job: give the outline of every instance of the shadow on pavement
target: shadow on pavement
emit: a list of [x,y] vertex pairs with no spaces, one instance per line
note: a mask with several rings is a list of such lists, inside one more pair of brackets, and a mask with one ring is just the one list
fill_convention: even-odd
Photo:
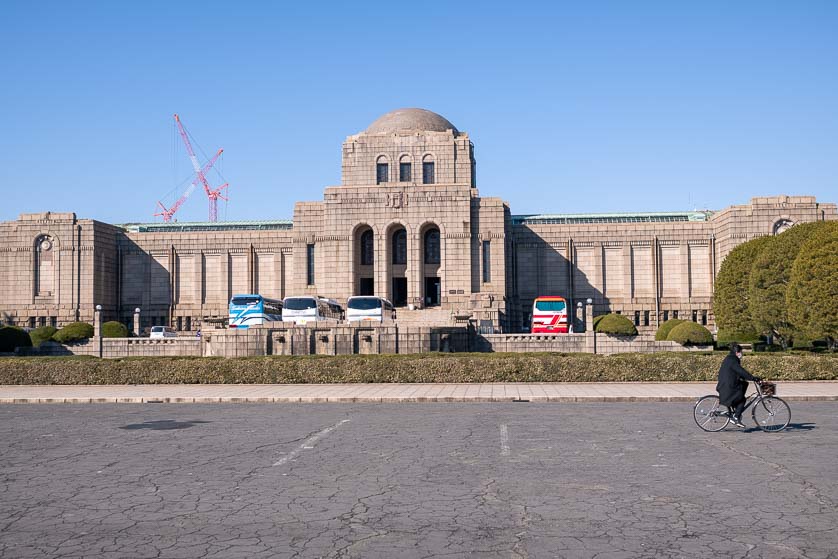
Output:
[[[777,432],[798,431],[810,431],[817,428],[816,424],[812,423],[791,423],[782,431]],[[757,427],[749,427],[741,431],[744,433],[752,433],[762,431]]]
[[147,421],[143,423],[126,425],[118,428],[126,430],[137,430],[141,429],[158,430],[172,430],[189,428],[197,424],[208,423],[210,421],[192,420],[183,421],[169,420],[158,420],[156,421]]

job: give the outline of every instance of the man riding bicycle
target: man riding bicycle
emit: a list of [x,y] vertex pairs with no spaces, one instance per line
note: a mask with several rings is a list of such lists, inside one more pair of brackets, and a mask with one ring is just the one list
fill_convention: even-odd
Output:
[[752,375],[741,366],[742,348],[738,343],[732,343],[730,352],[721,365],[718,375],[718,381],[716,389],[719,394],[719,404],[727,406],[732,422],[739,427],[745,427],[741,420],[741,415],[744,409],[746,401],[745,395],[748,387],[748,381],[762,382],[760,378]]

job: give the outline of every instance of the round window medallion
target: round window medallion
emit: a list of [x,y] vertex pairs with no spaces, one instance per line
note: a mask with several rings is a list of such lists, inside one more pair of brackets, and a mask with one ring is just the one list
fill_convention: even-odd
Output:
[[45,239],[41,241],[40,245],[40,249],[43,251],[47,251],[51,249],[52,248],[52,244],[50,240],[46,239]]

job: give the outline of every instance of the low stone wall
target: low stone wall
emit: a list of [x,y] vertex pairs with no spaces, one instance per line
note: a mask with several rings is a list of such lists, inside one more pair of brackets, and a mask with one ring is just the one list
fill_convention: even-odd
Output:
[[204,355],[230,357],[273,355],[334,355],[441,352],[456,352],[471,351],[471,333],[468,329],[452,327],[420,327],[332,325],[321,323],[313,327],[293,326],[274,328],[260,328],[220,330],[204,333]]
[[189,338],[152,339],[142,338],[110,339],[102,339],[103,345],[102,357],[109,358],[129,357],[194,356],[202,356],[201,339],[189,337]]
[[583,352],[607,355],[618,353],[652,353],[662,351],[680,352],[685,351],[705,351],[712,350],[712,346],[704,346],[686,347],[671,341],[655,341],[653,337],[642,336],[620,337],[591,332],[556,335],[532,334],[505,334],[475,335],[474,352],[542,352],[575,353]]
[[52,341],[45,342],[36,348],[18,348],[18,355],[49,356],[83,355],[108,358],[142,357],[185,356],[202,356],[201,340],[197,338],[179,338],[159,339],[137,338],[93,338],[77,343],[63,345]]
[[588,335],[584,333],[573,333],[558,335],[530,334],[494,334],[476,335],[474,351],[481,352],[508,352],[512,353],[525,352],[540,352],[573,353],[586,352]]
[[620,353],[652,353],[664,351],[671,352],[711,351],[714,346],[685,346],[673,341],[655,341],[654,336],[650,337],[633,336],[627,337],[612,336],[599,333],[589,333],[594,339],[593,345],[594,349],[593,353],[605,355]]
[[446,327],[345,325],[319,323],[315,326],[290,325],[286,327],[213,330],[205,331],[202,338],[171,338],[167,339],[127,338],[120,339],[96,338],[75,344],[63,345],[53,342],[45,342],[38,348],[19,348],[18,354],[47,356],[70,355],[87,355],[106,358],[184,356],[244,357],[274,355],[411,354],[433,352],[506,352],[593,353],[597,354],[707,351],[713,347],[685,347],[670,341],[657,341],[647,336],[619,337],[591,332],[556,335],[530,334],[476,334],[474,330],[462,327]]

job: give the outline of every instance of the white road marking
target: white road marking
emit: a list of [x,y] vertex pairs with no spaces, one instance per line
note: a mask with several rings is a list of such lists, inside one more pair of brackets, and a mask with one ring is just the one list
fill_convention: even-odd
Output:
[[500,432],[501,454],[503,456],[508,456],[510,453],[508,433],[508,428],[506,424],[500,424]]
[[295,458],[304,450],[313,449],[316,442],[345,423],[350,421],[349,419],[345,419],[337,423],[324,429],[308,438],[300,446],[278,460],[273,466],[280,466]]

